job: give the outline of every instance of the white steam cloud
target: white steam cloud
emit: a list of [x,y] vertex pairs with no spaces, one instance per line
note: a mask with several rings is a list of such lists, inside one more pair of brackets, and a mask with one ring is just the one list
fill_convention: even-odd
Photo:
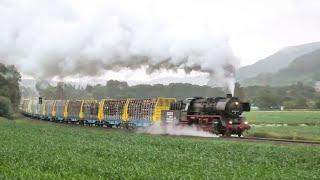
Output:
[[162,5],[154,4],[150,1],[118,1],[102,3],[97,7],[78,7],[76,2],[59,0],[53,1],[49,0],[33,1],[0,1],[0,22],[1,26],[0,37],[0,62],[16,64],[23,73],[38,78],[64,77],[77,75],[84,76],[99,76],[107,70],[116,71],[126,68],[135,70],[146,66],[146,73],[152,73],[156,71],[184,69],[187,74],[192,71],[207,72],[209,76],[209,85],[218,86],[228,86],[229,90],[233,90],[235,68],[239,65],[239,61],[234,56],[227,37],[219,32],[216,28],[208,24],[209,19],[204,21],[192,17],[192,12],[185,12],[181,10],[181,17],[172,17],[166,14],[166,8],[161,9]]
[[154,123],[149,127],[145,129],[138,130],[138,133],[144,133],[160,135],[165,135],[184,136],[189,136],[208,137],[220,137],[217,135],[213,134],[209,132],[204,131],[201,129],[195,126],[191,126],[171,125],[162,126],[161,123]]

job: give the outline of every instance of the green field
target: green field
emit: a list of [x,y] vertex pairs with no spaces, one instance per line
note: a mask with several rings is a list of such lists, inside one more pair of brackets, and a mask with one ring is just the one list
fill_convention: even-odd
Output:
[[280,126],[274,127],[262,126],[260,127],[252,127],[248,133],[249,136],[262,137],[279,138],[286,139],[301,140],[305,140],[320,141],[320,126]]
[[[252,111],[244,114],[248,120],[250,124],[253,124],[252,128],[248,132],[247,136],[263,137],[278,138],[291,139],[320,141],[320,111]],[[280,124],[281,126],[276,126]],[[284,124],[287,126],[283,126]]]
[[280,124],[297,125],[301,124],[314,125],[320,125],[320,111],[252,111],[244,114],[250,123],[251,124]]
[[0,118],[0,135],[1,139],[0,154],[0,179],[122,179],[214,179],[320,179],[320,147],[299,145],[259,144],[244,142],[223,141],[216,138],[179,137],[138,134],[123,131],[83,127],[77,127],[51,123],[26,120],[20,120],[8,121]]

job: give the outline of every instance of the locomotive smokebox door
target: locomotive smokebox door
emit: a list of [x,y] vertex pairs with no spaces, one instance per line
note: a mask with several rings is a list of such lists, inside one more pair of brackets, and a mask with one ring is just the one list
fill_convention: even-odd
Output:
[[174,123],[172,124],[178,123],[181,115],[181,112],[178,110],[163,110],[161,113],[161,122],[164,123],[170,124]]

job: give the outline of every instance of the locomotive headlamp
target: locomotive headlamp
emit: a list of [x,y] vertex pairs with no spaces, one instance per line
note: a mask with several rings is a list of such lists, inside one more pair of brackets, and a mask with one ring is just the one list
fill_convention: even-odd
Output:
[[230,121],[227,123],[232,124],[232,121]]
[[248,123],[248,121],[246,121],[243,123],[247,125]]
[[235,105],[239,105],[239,102],[235,102]]

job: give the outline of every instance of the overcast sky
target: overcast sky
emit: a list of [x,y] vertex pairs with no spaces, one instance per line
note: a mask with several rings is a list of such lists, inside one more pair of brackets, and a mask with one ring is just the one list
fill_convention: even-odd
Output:
[[[251,64],[256,61],[265,57],[286,46],[297,45],[311,42],[320,41],[320,0],[207,0],[182,0],[161,0],[139,1],[125,1],[121,3],[123,9],[133,9],[138,12],[144,9],[151,9],[153,14],[164,19],[170,19],[171,22],[184,20],[187,21],[196,21],[207,25],[228,36],[229,40],[234,52],[241,60],[241,65]],[[103,2],[95,0],[98,3],[91,3],[94,1],[82,0],[72,0],[74,7],[84,14],[94,13]]]
[[[215,36],[227,40],[232,49],[234,54],[240,61],[238,66],[248,65],[273,53],[283,47],[311,42],[320,41],[320,0],[220,0],[195,0],[191,1],[185,0],[134,0],[113,0],[109,1],[95,0],[0,0],[0,20],[2,24],[9,24],[19,22],[15,27],[16,32],[22,29],[23,33],[27,32],[21,24],[28,27],[28,24],[22,24],[28,20],[39,20],[39,16],[58,16],[62,13],[65,21],[79,21],[79,32],[91,25],[98,29],[97,22],[89,23],[97,17],[102,18],[106,14],[110,20],[110,14],[119,17],[126,16],[125,20],[136,21],[130,24],[139,25],[147,33],[144,40],[139,38],[139,41],[152,41],[141,45],[151,45],[153,51],[162,45],[155,45],[160,42],[164,44],[173,41],[159,41],[162,37],[166,38],[179,35],[179,44],[194,42],[201,44],[201,40],[207,45],[211,45],[205,41],[207,35],[208,41]],[[151,81],[155,79],[171,77],[186,79],[190,77],[204,77],[203,73],[193,73],[186,75],[181,71],[169,71],[165,73],[155,73],[147,75],[143,67],[136,70],[122,69],[121,73],[107,72],[98,78],[104,79],[110,78],[133,81]],[[29,38],[24,37],[23,42],[17,49],[23,46],[22,50],[2,50],[7,47],[6,37],[11,27],[2,32],[0,27],[0,47],[0,55],[14,53],[16,59],[22,54],[27,53],[29,44],[25,40],[32,42],[38,34],[33,34]],[[74,41],[72,45],[76,44],[79,39],[66,37],[60,32],[77,33],[68,29],[69,25],[63,27],[65,31],[59,31],[59,23],[55,24],[48,22],[49,26],[45,30],[57,31],[54,37],[41,37],[41,43],[50,38],[56,40],[55,45],[70,41]],[[27,66],[36,66],[37,61],[32,61]],[[163,29],[164,33],[160,30],[155,33],[148,29]],[[190,41],[180,41],[184,37],[189,38],[191,36]],[[202,36],[192,36],[200,32],[204,32]],[[35,27],[44,26],[45,22],[41,22]],[[154,42],[152,36],[159,36]],[[188,45],[189,50],[195,47]],[[203,38],[198,42],[196,38]]]

